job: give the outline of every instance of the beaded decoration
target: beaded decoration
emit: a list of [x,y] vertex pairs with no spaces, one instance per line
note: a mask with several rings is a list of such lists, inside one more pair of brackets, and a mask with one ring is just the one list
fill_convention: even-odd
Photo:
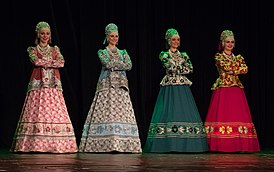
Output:
[[232,37],[234,40],[234,35],[232,31],[228,30],[225,30],[221,33],[220,37],[220,41],[218,49],[221,50],[223,49],[224,45],[224,40],[228,37]]
[[50,30],[50,27],[48,23],[43,21],[39,22],[36,26],[35,32],[36,31],[37,32],[43,29]]
[[[39,42],[39,31],[42,30],[49,30],[50,32],[50,25],[46,22],[43,21],[39,22],[36,26],[35,30],[36,34],[35,44],[37,45]],[[50,38],[48,43],[52,44],[51,43],[51,38]]]
[[167,30],[165,36],[165,38],[168,43],[169,44],[170,44],[171,38],[176,35],[177,36],[180,38],[179,34],[176,29],[171,28]]
[[108,24],[105,28],[105,34],[106,36],[104,40],[103,44],[106,44],[107,37],[108,37],[110,33],[114,32],[118,32],[118,28],[117,25],[113,24],[115,23],[112,23]]

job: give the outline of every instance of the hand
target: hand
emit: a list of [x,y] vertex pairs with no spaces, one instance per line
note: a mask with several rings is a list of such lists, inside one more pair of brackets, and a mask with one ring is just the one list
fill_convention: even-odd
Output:
[[235,72],[232,71],[228,71],[228,74],[233,74]]

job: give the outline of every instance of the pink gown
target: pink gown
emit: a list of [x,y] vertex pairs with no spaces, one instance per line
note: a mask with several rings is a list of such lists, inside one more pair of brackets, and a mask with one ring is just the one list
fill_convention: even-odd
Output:
[[77,146],[74,131],[67,109],[63,95],[61,82],[58,68],[63,67],[64,65],[64,60],[57,46],[53,47],[48,46],[48,51],[43,53],[38,50],[42,48],[38,46],[36,47],[29,47],[28,51],[30,59],[34,66],[30,81],[28,85],[28,90],[21,114],[10,151],[15,152],[38,152],[61,153],[72,153],[77,152]]

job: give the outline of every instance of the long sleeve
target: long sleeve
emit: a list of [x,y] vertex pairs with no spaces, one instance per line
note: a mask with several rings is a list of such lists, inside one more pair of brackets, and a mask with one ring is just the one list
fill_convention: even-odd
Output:
[[239,56],[236,56],[236,61],[237,59],[235,67],[234,72],[236,75],[241,74],[246,74],[248,72],[248,68],[243,57],[241,55],[237,55]]
[[50,61],[40,58],[38,58],[38,53],[36,48],[34,47],[29,47],[28,46],[27,51],[29,54],[30,60],[35,66],[42,67],[47,67],[51,66]]
[[175,65],[173,61],[172,63],[172,59],[168,54],[168,52],[161,52],[159,56],[159,58],[164,68],[170,73],[172,73],[176,71],[177,70]]
[[54,55],[52,55],[56,58],[54,58],[50,67],[55,68],[60,68],[64,67],[64,63],[65,63],[64,59],[60,51],[59,47],[55,46],[54,47]]
[[226,58],[224,54],[218,53],[215,56],[215,61],[219,76],[213,85],[211,89],[211,90],[215,90],[219,88],[220,87],[229,87],[236,86],[241,88],[245,88],[244,87],[240,81],[238,75],[238,74],[242,74],[246,73],[248,69],[241,55],[235,56],[233,55],[234,58],[230,59]]
[[54,47],[49,47],[48,52],[43,55],[42,54],[38,52],[37,47],[30,47],[26,50],[29,52],[30,61],[34,64],[34,66],[28,87],[28,91],[37,90],[41,89],[42,88],[55,88],[62,91],[62,86],[61,82],[60,75],[58,68],[64,66],[64,61],[63,57],[60,52],[59,48],[56,46]]
[[132,63],[130,57],[127,52],[126,50],[118,50],[117,49],[118,53],[117,57],[112,57],[108,54],[106,50],[99,50],[98,53],[97,53],[101,62],[104,67],[112,71],[117,71],[130,70],[132,66]]
[[60,54],[60,49],[56,46],[52,47],[50,47],[50,51],[48,55],[49,56],[44,57],[40,54],[38,53],[37,48],[33,47],[29,47],[27,50],[29,54],[30,60],[34,65],[38,67],[51,68],[59,68],[64,66],[64,59],[61,53]]
[[226,60],[224,60],[222,56],[220,54],[216,54],[215,57],[215,63],[218,68],[218,69],[222,70],[226,72],[233,71],[233,65],[230,61]]
[[181,53],[178,51],[171,55],[170,56],[170,52],[161,52],[159,56],[160,61],[161,59],[162,64],[166,71],[166,74],[162,80],[160,84],[163,86],[172,85],[190,85],[193,83],[184,75],[191,73],[193,70],[193,68],[188,56],[187,55],[185,52]]
[[184,52],[183,54],[182,52],[182,57],[184,60],[182,64],[182,65],[179,66],[180,70],[179,69],[180,74],[188,74],[193,72],[193,66],[188,55],[186,55],[188,54]]
[[161,52],[159,56],[160,59],[164,68],[166,69],[168,73],[172,73],[180,75],[188,74],[193,72],[193,67],[188,55],[185,52],[181,53],[181,58],[177,60],[177,62],[168,55],[168,52]]
[[97,92],[110,89],[111,88],[124,88],[124,89],[129,91],[128,86],[128,81],[126,75],[126,70],[130,70],[132,66],[132,63],[128,54],[125,50],[118,50],[113,54],[108,54],[112,52],[108,52],[105,48],[104,50],[100,50],[98,51],[98,55],[102,65],[102,68],[98,83],[97,84]]
[[120,66],[120,70],[131,70],[132,66],[132,63],[130,57],[127,52],[126,50],[122,50],[121,52],[123,59],[123,60]]

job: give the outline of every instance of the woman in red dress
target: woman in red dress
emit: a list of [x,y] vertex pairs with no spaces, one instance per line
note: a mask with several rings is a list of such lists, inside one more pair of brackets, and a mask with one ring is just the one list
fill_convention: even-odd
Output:
[[210,151],[231,152],[256,152],[260,150],[260,148],[256,132],[254,125],[252,121],[251,115],[244,91],[244,87],[240,81],[238,75],[247,73],[248,69],[243,57],[240,55],[235,55],[232,53],[235,43],[233,32],[229,30],[226,30],[221,33],[220,40],[220,44],[219,48],[222,52],[215,54],[215,61],[217,69],[219,73],[219,77],[214,84],[212,88],[213,92],[205,123],[205,127]]

